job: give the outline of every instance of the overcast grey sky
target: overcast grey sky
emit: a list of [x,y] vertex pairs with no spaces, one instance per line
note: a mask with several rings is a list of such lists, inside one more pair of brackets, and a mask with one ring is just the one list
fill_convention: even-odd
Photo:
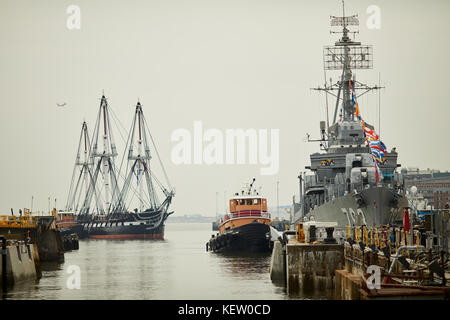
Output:
[[[31,196],[35,197],[34,210],[47,210],[47,197],[58,198],[58,209],[66,202],[82,120],[86,120],[92,131],[99,102],[103,89],[111,106],[126,127],[130,126],[136,101],[140,99],[172,184],[177,189],[173,207],[177,214],[215,215],[216,192],[220,192],[219,201],[222,210],[224,190],[230,195],[255,176],[271,206],[276,206],[276,181],[280,181],[280,204],[289,204],[294,194],[298,194],[298,172],[308,165],[310,153],[319,150],[319,145],[304,142],[306,132],[318,137],[320,119],[325,119],[325,98],[309,89],[323,83],[322,49],[324,45],[332,45],[338,36],[329,34],[329,15],[341,15],[341,1],[261,0],[239,0],[57,1],[1,0],[0,5],[0,136],[0,208],[2,212],[30,206]],[[346,1],[346,14],[358,14],[361,22],[359,40],[374,47],[374,70],[355,71],[357,80],[376,85],[380,73],[384,90],[381,97],[381,137],[388,148],[397,147],[401,165],[450,170],[448,133],[450,91],[448,87],[450,39],[450,1],[354,1]],[[280,170],[276,176],[259,176],[260,165],[176,165],[171,162],[170,153],[174,143],[170,141],[171,132],[180,127],[192,131],[194,120],[202,120],[204,128],[224,130],[235,128],[280,129]],[[359,102],[362,116],[377,127],[377,94],[367,94]],[[81,30],[70,30],[66,27],[67,7],[73,4],[81,8]],[[369,30],[366,26],[368,5],[378,5],[381,10],[381,30]],[[118,133],[114,136],[120,149],[124,147]],[[67,102],[67,108],[57,108],[56,103]],[[336,79],[339,73],[328,72],[327,76]]]

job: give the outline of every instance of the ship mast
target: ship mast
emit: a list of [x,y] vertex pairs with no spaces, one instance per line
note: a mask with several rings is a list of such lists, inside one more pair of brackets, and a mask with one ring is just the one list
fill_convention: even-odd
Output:
[[[352,70],[357,69],[371,69],[373,66],[373,51],[371,45],[363,45],[359,42],[352,40],[349,35],[360,33],[357,29],[359,22],[357,15],[345,16],[345,8],[343,2],[343,16],[330,16],[331,34],[337,33],[343,36],[336,42],[334,46],[324,46],[323,54],[324,70],[342,70],[340,80],[329,84],[325,83],[324,87],[311,88],[314,90],[323,91],[329,94],[336,98],[336,102],[333,119],[331,127],[339,121],[355,121],[355,106],[352,100],[350,84],[355,92],[361,92],[355,96],[357,98],[373,90],[381,89],[380,85],[369,86],[355,80],[353,75]],[[338,110],[342,111],[341,116],[337,120]],[[333,30],[336,27],[342,27],[337,31]]]
[[[80,201],[80,197],[87,192],[89,185],[90,178],[92,177],[92,161],[90,161],[89,154],[90,148],[91,146],[88,132],[87,123],[84,121],[82,125],[77,152],[73,173],[65,210],[68,211],[73,211],[74,213],[78,213],[78,206]],[[75,183],[75,181],[78,172],[78,178]]]
[[[130,137],[127,143],[128,149],[128,154],[127,158],[128,162],[126,172],[129,172],[125,178],[123,187],[120,193],[118,205],[113,209],[113,215],[122,213],[127,211],[128,196],[130,189],[134,188],[132,182],[134,176],[136,178],[137,190],[134,190],[139,202],[139,212],[159,210],[162,206],[166,207],[170,202],[173,195],[173,191],[168,191],[156,177],[151,169],[150,162],[152,158],[149,141],[147,133],[147,124],[143,112],[141,103],[138,102],[135,109],[135,113],[130,132]],[[153,180],[154,180],[161,189],[166,197],[166,200],[161,204],[158,199]]]
[[[109,214],[118,201],[118,197],[119,193],[116,170],[114,159],[117,155],[117,151],[114,140],[110,124],[109,113],[109,107],[104,94],[101,99],[98,115],[94,131],[94,142],[90,154],[91,162],[96,164],[85,199],[82,210],[83,215],[90,213],[90,206],[93,196],[95,196],[98,214]],[[97,180],[99,173],[102,175],[103,185],[97,188]],[[103,148],[99,148],[99,139],[101,137]]]

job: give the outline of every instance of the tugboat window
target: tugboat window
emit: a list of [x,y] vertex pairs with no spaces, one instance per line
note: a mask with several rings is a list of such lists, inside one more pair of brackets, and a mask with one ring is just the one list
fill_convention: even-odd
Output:
[[251,205],[252,203],[252,199],[247,199],[247,205]]
[[243,199],[240,200],[240,205],[244,205],[245,204],[245,200]]

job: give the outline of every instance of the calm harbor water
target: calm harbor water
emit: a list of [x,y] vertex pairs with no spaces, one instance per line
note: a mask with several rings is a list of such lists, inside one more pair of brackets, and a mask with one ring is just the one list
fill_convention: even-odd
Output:
[[[64,263],[56,264],[46,264],[42,266],[42,278],[35,282],[18,284],[9,290],[6,299],[228,299],[289,299],[284,288],[273,284],[269,277],[270,254],[242,255],[218,254],[205,251],[205,244],[212,233],[210,223],[166,223],[165,240],[148,241],[140,240],[81,240],[79,250],[66,253]],[[67,284],[72,274],[68,272],[72,265],[78,266],[80,271],[80,289],[68,289]]]

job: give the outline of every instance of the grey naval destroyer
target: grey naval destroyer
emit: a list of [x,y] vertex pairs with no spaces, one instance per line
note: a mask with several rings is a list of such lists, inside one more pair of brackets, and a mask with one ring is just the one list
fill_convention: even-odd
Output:
[[[300,174],[300,203],[295,203],[293,224],[306,221],[337,222],[338,228],[361,225],[372,226],[401,224],[404,208],[408,206],[400,176],[396,171],[398,155],[394,147],[389,153],[372,126],[365,122],[358,106],[358,98],[368,92],[381,89],[380,85],[370,86],[355,80],[353,69],[373,69],[373,51],[371,45],[364,45],[349,38],[359,32],[353,30],[359,26],[357,15],[348,16],[344,13],[342,17],[330,16],[332,33],[341,34],[341,38],[332,46],[324,46],[324,70],[336,70],[341,71],[338,81],[328,83],[312,89],[322,91],[336,99],[333,121],[329,125],[327,105],[327,121],[320,121],[320,139],[313,140],[308,137],[308,141],[320,142],[321,151],[310,155],[310,166],[305,167],[306,171]],[[338,31],[332,30],[338,27]]]

